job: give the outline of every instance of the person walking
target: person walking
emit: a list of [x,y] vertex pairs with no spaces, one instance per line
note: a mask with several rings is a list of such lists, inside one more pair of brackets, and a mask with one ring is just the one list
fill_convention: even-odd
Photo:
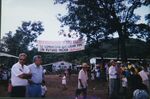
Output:
[[117,75],[116,64],[114,60],[111,60],[110,62],[111,66],[109,68],[109,97],[116,96],[117,94]]
[[83,94],[83,98],[86,99],[87,97],[87,92],[88,82],[87,84],[88,77],[87,70],[89,66],[87,63],[83,63],[82,65],[82,69],[79,71],[78,78],[78,87],[76,91],[76,99],[78,99],[78,96],[82,93]]
[[62,77],[62,84],[63,90],[66,90],[68,88],[66,87],[67,83],[66,73],[64,73]]
[[19,59],[17,63],[12,66],[11,71],[11,79],[12,89],[11,96],[14,97],[25,97],[26,93],[26,87],[28,83],[28,80],[26,79],[30,79],[32,74],[31,74],[29,69],[25,64],[27,57],[28,56],[24,53],[20,53],[22,54],[19,54]]
[[29,97],[41,97],[41,90],[42,92],[41,87],[42,82],[44,79],[43,67],[41,66],[42,60],[41,56],[39,55],[37,55],[33,57],[33,61],[34,63],[30,65],[29,66],[30,71],[32,75],[31,79],[27,80],[29,81],[28,89],[28,93],[27,91]]

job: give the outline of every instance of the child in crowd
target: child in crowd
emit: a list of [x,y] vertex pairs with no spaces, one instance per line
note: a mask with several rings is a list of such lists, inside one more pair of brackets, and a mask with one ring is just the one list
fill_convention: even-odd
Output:
[[67,83],[66,78],[66,73],[64,73],[64,75],[62,77],[62,82],[63,90],[66,90],[67,89],[66,84]]
[[47,92],[47,88],[45,84],[45,83],[44,79],[42,82],[41,89],[41,96],[44,98],[45,97]]
[[122,89],[123,99],[126,99],[127,93],[127,79],[125,75],[125,73],[123,73],[122,77],[121,81],[122,79]]

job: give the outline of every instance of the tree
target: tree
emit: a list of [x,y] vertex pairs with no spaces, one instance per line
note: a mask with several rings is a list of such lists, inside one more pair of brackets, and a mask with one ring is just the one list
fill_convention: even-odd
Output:
[[102,39],[108,39],[110,36],[110,34],[112,38],[114,34],[117,33],[119,37],[119,41],[121,54],[122,61],[126,61],[127,58],[126,53],[126,42],[127,38],[135,36],[146,39],[147,37],[150,33],[150,28],[149,24],[143,23],[138,23],[139,19],[140,21],[140,16],[135,13],[135,10],[143,6],[148,6],[150,5],[150,1],[148,0],[55,0],[55,4],[66,4],[68,9],[68,11],[67,15],[62,16],[59,14],[58,18],[62,23],[62,27],[66,25],[69,26],[70,30],[74,30],[80,33],[81,38],[85,34],[87,38],[87,42],[91,43],[95,43],[99,45],[96,46],[99,47]]
[[5,52],[6,50],[5,45],[2,39],[0,39],[0,52]]
[[8,53],[12,54],[17,55],[21,52],[28,52],[30,48],[31,49],[34,48],[34,44],[36,43],[34,43],[39,35],[41,35],[41,34],[44,30],[42,23],[40,21],[36,22],[32,22],[31,21],[27,22],[23,22],[21,26],[17,28],[15,33],[12,33],[12,31],[9,31],[3,39],[5,43],[7,50],[8,48]]

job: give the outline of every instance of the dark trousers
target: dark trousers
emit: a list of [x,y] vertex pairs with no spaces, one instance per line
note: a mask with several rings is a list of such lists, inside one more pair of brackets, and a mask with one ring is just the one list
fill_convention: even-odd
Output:
[[83,98],[86,99],[87,97],[87,88],[82,88],[84,89],[76,89],[76,97],[77,97],[82,93],[83,94]]
[[127,87],[126,89],[126,87],[122,87],[121,97],[123,97],[120,99],[128,99]]
[[109,79],[109,96],[111,96],[113,94],[117,94],[117,85],[118,87],[117,83],[117,79]]
[[116,85],[116,89],[118,95],[119,93],[121,84],[120,79],[121,78],[117,78]]
[[12,87],[12,90],[11,97],[25,97],[26,93],[26,86],[14,86],[16,87]]

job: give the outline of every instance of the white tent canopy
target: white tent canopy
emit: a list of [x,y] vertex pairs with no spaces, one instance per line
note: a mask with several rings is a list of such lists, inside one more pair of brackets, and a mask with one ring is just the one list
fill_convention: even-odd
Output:
[[0,57],[4,56],[5,57],[9,57],[18,58],[18,57],[13,55],[1,52],[0,53]]
[[47,64],[43,64],[42,66],[48,66],[53,64],[51,63]]
[[71,63],[64,61],[60,61],[52,63],[52,70],[55,71],[62,69],[67,69],[71,67],[72,69],[72,63]]

